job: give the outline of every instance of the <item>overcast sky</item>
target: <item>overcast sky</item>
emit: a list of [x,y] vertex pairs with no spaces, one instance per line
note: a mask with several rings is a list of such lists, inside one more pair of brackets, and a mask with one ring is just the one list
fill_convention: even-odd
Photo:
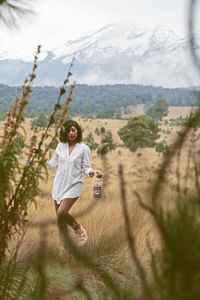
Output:
[[116,22],[124,22],[128,21],[140,25],[146,25],[151,24],[167,26],[172,29],[180,36],[185,36],[187,31],[186,27],[187,7],[189,0],[74,0],[70,1],[64,0],[37,0],[33,1],[29,0],[31,7],[36,13],[31,17],[27,17],[25,21],[18,21],[19,29],[8,29],[0,23],[0,51],[10,47],[27,44],[32,41],[44,44],[49,38],[53,39],[62,38],[66,41],[70,39],[76,38],[82,35],[88,31],[93,31],[106,24]]

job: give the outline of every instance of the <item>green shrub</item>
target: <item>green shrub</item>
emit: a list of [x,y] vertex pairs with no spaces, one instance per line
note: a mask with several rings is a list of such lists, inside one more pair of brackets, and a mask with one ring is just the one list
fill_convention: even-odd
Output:
[[98,136],[100,136],[100,131],[98,127],[96,127],[94,131],[94,133]]
[[97,152],[98,155],[105,155],[115,149],[116,147],[113,141],[113,136],[111,130],[109,130],[106,132],[104,127],[102,127],[101,130],[102,139],[101,144],[102,142],[101,146],[98,147]]
[[48,122],[49,118],[48,120],[47,114],[46,116],[44,113],[42,113],[38,115],[37,119],[34,119],[31,123],[31,130],[32,128],[32,131],[35,126],[45,128],[47,126]]
[[89,147],[91,151],[92,149],[92,151],[97,149],[99,145],[99,144],[94,141],[94,137],[93,137],[92,133],[87,134],[89,135],[84,139],[84,141]]
[[159,133],[158,123],[150,117],[146,115],[141,115],[135,117],[128,121],[128,124],[126,125],[118,131],[118,134],[125,145],[129,150],[133,152],[137,150],[137,148],[154,147],[155,143],[155,140],[159,138],[158,131]]

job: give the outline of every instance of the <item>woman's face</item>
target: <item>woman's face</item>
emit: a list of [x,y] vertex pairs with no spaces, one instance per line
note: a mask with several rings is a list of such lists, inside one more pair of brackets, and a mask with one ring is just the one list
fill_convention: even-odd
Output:
[[77,138],[78,132],[75,126],[71,126],[70,129],[70,131],[68,133],[67,138],[68,136],[68,141],[71,142],[75,142]]

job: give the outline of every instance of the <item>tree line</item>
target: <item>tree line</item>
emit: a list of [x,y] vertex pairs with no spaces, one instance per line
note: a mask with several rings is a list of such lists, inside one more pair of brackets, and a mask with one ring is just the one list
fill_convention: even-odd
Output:
[[[140,104],[144,104],[146,110],[156,102],[159,98],[164,98],[170,106],[193,106],[197,105],[197,92],[189,89],[177,88],[173,89],[158,87],[137,85],[131,84],[127,85],[123,84],[111,85],[91,86],[83,84],[75,86],[74,96],[71,108],[75,115],[86,117],[113,118],[120,114],[122,106],[127,111],[128,106],[135,106]],[[26,110],[28,115],[37,115],[40,113],[50,114],[54,106],[59,93],[59,87],[46,86],[44,87],[34,87],[34,92],[32,98],[32,102],[29,103]],[[5,113],[10,106],[14,104],[15,97],[21,95],[21,87],[11,87],[0,83],[0,113]]]

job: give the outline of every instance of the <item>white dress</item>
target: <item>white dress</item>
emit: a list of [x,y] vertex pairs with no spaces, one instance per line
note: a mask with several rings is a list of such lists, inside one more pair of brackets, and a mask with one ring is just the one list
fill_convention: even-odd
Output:
[[83,179],[82,172],[89,177],[89,173],[92,169],[90,159],[90,149],[86,144],[82,143],[77,143],[69,156],[69,144],[60,142],[57,146],[52,160],[47,160],[46,164],[49,169],[52,170],[58,169],[56,175],[54,179],[52,194],[53,199],[57,201],[59,205],[64,198],[75,198],[79,196],[81,192],[83,183]]

